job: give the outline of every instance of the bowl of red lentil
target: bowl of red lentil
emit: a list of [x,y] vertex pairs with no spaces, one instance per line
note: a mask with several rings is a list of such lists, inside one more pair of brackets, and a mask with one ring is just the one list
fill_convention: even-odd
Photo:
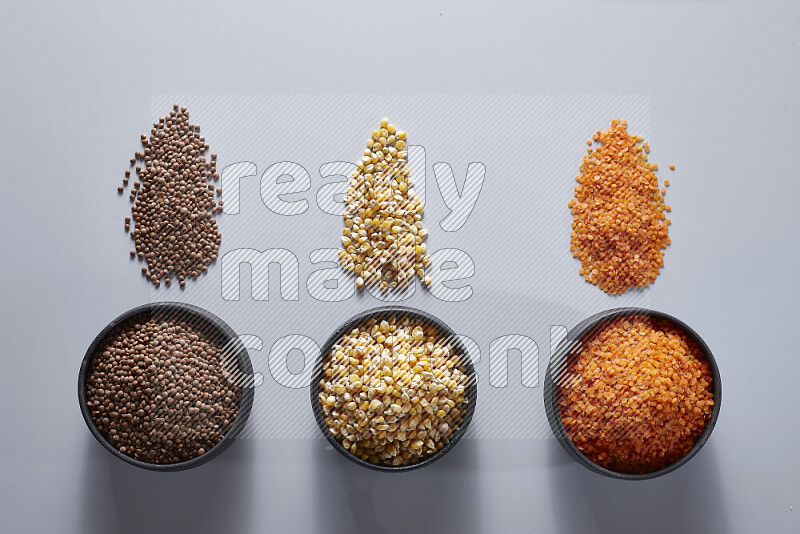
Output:
[[315,366],[310,391],[312,411],[322,434],[338,452],[354,463],[378,471],[403,472],[427,466],[446,455],[464,435],[474,415],[477,398],[477,377],[469,354],[463,342],[447,324],[430,314],[414,308],[398,306],[385,306],[361,312],[347,320],[332,333],[323,346]]
[[90,431],[100,444],[116,457],[139,468],[155,471],[179,471],[199,466],[216,457],[228,447],[245,426],[253,404],[252,365],[246,349],[234,331],[222,320],[204,309],[184,303],[157,302],[130,309],[109,323],[95,338],[85,353],[79,373],[78,396],[81,412]]
[[570,456],[592,471],[616,479],[639,480],[655,478],[674,471],[689,461],[709,439],[718,418],[722,399],[722,388],[719,370],[711,351],[702,338],[687,324],[665,313],[642,308],[619,308],[602,312],[585,319],[570,331],[555,351],[548,366],[544,386],[544,399],[547,418],[555,437]]

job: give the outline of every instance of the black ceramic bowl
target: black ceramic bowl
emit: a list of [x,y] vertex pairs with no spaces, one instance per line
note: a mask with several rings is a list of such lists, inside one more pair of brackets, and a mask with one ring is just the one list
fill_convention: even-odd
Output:
[[[253,377],[252,365],[247,351],[233,330],[224,322],[214,315],[200,308],[188,304],[168,302],[159,302],[139,306],[124,313],[109,323],[96,337],[88,348],[82,362],[78,382],[78,397],[81,411],[84,419],[91,432],[101,445],[118,458],[140,468],[156,471],[179,471],[199,466],[214,458],[229,446],[247,422],[253,404],[253,388],[246,386],[247,377]],[[121,452],[108,441],[94,424],[87,404],[86,385],[91,363],[97,350],[117,326],[136,317],[146,320],[154,316],[163,317],[178,317],[201,329],[224,348],[226,354],[233,356],[238,366],[238,372],[245,383],[242,387],[242,398],[237,416],[226,436],[212,448],[198,457],[182,462],[171,464],[153,464],[136,459]]]
[[[662,312],[639,308],[618,308],[601,312],[586,319],[573,328],[555,350],[547,369],[544,387],[544,398],[546,414],[553,433],[565,450],[578,462],[592,471],[615,479],[638,480],[651,479],[674,471],[689,461],[703,446],[710,437],[719,415],[722,398],[722,388],[719,369],[711,351],[701,337],[687,325],[676,318]],[[641,474],[633,474],[613,471],[593,463],[580,452],[568,436],[562,423],[557,404],[558,388],[556,382],[570,359],[582,350],[583,341],[589,338],[603,326],[614,319],[631,315],[642,315],[664,320],[685,333],[688,338],[694,341],[707,361],[712,375],[712,390],[714,401],[710,417],[705,428],[689,452],[673,463],[659,470]]]
[[[463,436],[474,415],[477,399],[477,379],[471,358],[459,337],[443,322],[434,316],[413,308],[397,306],[385,306],[366,311],[356,315],[349,319],[335,330],[323,345],[318,359],[315,365],[310,390],[310,398],[313,412],[317,423],[323,435],[337,451],[356,464],[375,470],[393,472],[403,472],[429,465],[447,454]],[[461,369],[468,377],[467,397],[469,401],[461,425],[451,436],[449,442],[440,450],[414,464],[395,466],[378,465],[364,460],[348,451],[330,432],[324,420],[324,416],[318,397],[320,390],[319,383],[323,374],[323,365],[329,356],[331,350],[344,334],[370,318],[379,318],[388,316],[403,317],[412,317],[436,328],[441,336],[446,337],[457,353],[461,355]]]

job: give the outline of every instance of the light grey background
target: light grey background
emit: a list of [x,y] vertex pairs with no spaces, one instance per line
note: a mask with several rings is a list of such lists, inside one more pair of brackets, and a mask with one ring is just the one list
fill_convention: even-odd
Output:
[[[270,7],[257,3],[75,2],[5,2],[0,20],[1,152],[5,166],[1,220],[3,335],[0,405],[4,432],[0,455],[0,531],[14,533],[411,531],[470,532],[798,532],[800,497],[798,358],[792,335],[798,324],[798,171],[795,163],[800,125],[800,4],[793,2],[631,2],[299,4]],[[391,477],[357,468],[315,439],[242,439],[214,461],[189,473],[145,473],[116,461],[93,440],[80,417],[75,394],[78,366],[86,346],[107,321],[130,307],[171,293],[154,295],[131,264],[120,220],[128,208],[113,190],[151,115],[153,94],[422,94],[647,95],[651,158],[663,166],[676,163],[668,196],[674,222],[664,271],[644,296],[652,307],[677,315],[697,329],[716,353],[724,383],[724,406],[714,435],[698,456],[675,473],[650,482],[628,483],[603,479],[574,464],[551,439],[467,439],[434,467]],[[432,248],[460,247],[476,258],[475,302],[448,306],[422,293],[409,303],[432,311],[485,348],[496,334],[527,333],[545,350],[548,324],[574,325],[584,314],[624,303],[582,283],[565,251],[572,175],[549,176],[546,162],[531,160],[528,173],[490,174],[473,217],[459,233],[446,234],[436,227],[446,212],[434,189],[427,218]],[[369,299],[318,308],[301,287],[300,301],[251,303],[255,314],[244,332],[231,302],[213,309],[240,332],[261,336],[268,347],[279,335],[264,325],[288,323],[319,341],[350,313],[374,305]],[[368,110],[330,133],[335,150],[320,146],[320,159],[353,159],[349,147],[365,138],[358,125],[373,115]],[[466,168],[460,154],[495,154],[497,144],[437,147],[438,134],[420,142],[442,152],[428,161],[449,161],[460,178]],[[532,139],[543,139],[558,117],[537,123],[508,125],[525,160]],[[319,247],[327,247],[337,219],[319,214],[313,203],[302,227],[320,226]],[[578,162],[586,136],[553,144],[554,159]],[[293,246],[279,234],[296,230],[277,219],[263,230],[264,247]],[[507,408],[524,426],[541,401],[540,390]],[[565,198],[553,198],[552,216],[527,209],[526,199],[553,192],[564,186]],[[266,149],[258,168],[294,156]],[[459,112],[449,109],[450,133],[459,135]],[[219,143],[233,144],[249,132],[230,131]],[[186,295],[220,275],[214,269]],[[300,253],[302,280],[312,268]],[[489,313],[481,299],[501,299]],[[290,136],[298,134],[289,123],[278,125]]]

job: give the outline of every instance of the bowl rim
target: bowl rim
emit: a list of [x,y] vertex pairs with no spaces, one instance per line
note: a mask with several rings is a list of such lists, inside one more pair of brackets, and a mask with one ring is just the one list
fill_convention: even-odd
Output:
[[135,316],[160,312],[186,314],[217,330],[226,342],[232,344],[236,353],[239,370],[248,376],[253,374],[252,364],[246,348],[232,328],[220,318],[208,311],[192,304],[165,301],[153,302],[137,306],[126,311],[107,324],[96,336],[85,352],[80,368],[77,389],[79,404],[84,421],[92,434],[102,446],[116,457],[134,466],[151,471],[166,472],[175,472],[197,467],[216,457],[228,447],[245,426],[252,408],[254,392],[252,387],[242,386],[242,399],[238,414],[230,429],[216,445],[200,456],[181,462],[170,464],[155,464],[136,459],[120,451],[110,443],[96,427],[87,404],[86,385],[91,363],[97,350],[108,337],[114,328]]
[[[674,471],[685,464],[698,453],[708,440],[718,420],[722,401],[722,386],[719,368],[711,350],[699,334],[683,321],[664,312],[640,307],[620,307],[599,312],[585,319],[569,330],[552,355],[546,371],[544,387],[544,399],[546,415],[551,428],[558,442],[576,461],[591,471],[616,479],[631,480],[645,480],[659,477]],[[642,315],[667,321],[682,331],[697,344],[709,365],[709,369],[712,375],[712,390],[714,401],[711,413],[704,429],[690,450],[679,459],[665,467],[652,472],[637,474],[619,472],[608,469],[592,462],[577,448],[568,436],[561,420],[557,404],[558,389],[552,378],[554,364],[563,365],[569,355],[575,352],[587,335],[597,331],[600,327],[610,321],[620,317]]]
[[[473,418],[477,403],[477,377],[471,357],[460,337],[442,320],[428,313],[413,307],[392,305],[388,305],[369,309],[358,313],[348,319],[335,329],[323,345],[315,363],[309,388],[312,411],[320,431],[330,444],[342,455],[354,463],[373,470],[388,472],[407,472],[427,466],[438,460],[451,451],[464,435]],[[319,383],[323,373],[323,366],[334,344],[340,340],[343,334],[365,320],[378,316],[392,314],[416,318],[431,323],[446,337],[452,340],[451,344],[461,355],[462,364],[468,378],[467,392],[469,401],[462,423],[444,447],[435,453],[413,464],[394,466],[374,464],[351,453],[329,432],[318,398],[319,390]]]

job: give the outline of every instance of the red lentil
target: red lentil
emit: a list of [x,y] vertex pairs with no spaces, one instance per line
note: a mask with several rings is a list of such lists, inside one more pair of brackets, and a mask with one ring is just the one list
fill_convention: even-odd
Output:
[[583,264],[579,271],[589,282],[612,294],[622,293],[633,287],[649,286],[656,278],[663,264],[664,249],[670,242],[664,197],[655,174],[658,165],[646,161],[649,147],[642,137],[630,135],[627,131],[627,120],[613,120],[610,130],[595,133],[593,137],[601,146],[588,150],[580,168],[581,174],[576,177],[575,197],[568,204],[573,216],[570,251]]
[[569,437],[579,450],[592,462],[615,471],[629,473],[644,473],[660,469],[676,461],[688,452],[704,429],[714,404],[710,369],[698,347],[684,333],[665,321],[642,316],[628,316],[608,322],[584,342],[582,351],[568,363],[566,376],[559,387],[558,402],[561,419]]

